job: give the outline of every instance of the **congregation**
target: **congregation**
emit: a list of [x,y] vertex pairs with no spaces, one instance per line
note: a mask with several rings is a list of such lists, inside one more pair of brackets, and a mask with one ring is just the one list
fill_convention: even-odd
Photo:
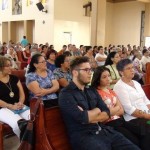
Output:
[[[146,123],[150,118],[149,109],[150,111],[150,101],[146,96],[141,86],[145,84],[146,65],[150,60],[150,48],[133,45],[109,45],[108,47],[98,46],[90,46],[80,45],[78,49],[74,44],[63,45],[61,50],[55,50],[54,45],[49,45],[49,43],[38,44],[36,43],[30,44],[24,35],[23,38],[20,42],[14,43],[11,39],[8,43],[4,42],[0,47],[0,89],[6,92],[0,92],[0,121],[10,125],[15,133],[20,138],[20,130],[17,123],[21,118],[28,120],[29,119],[29,108],[23,103],[34,97],[41,97],[45,108],[48,108],[59,105],[62,111],[63,117],[67,127],[72,147],[75,150],[79,149],[84,150],[92,150],[91,146],[94,147],[93,150],[101,149],[101,147],[96,141],[101,140],[101,136],[107,134],[107,138],[102,140],[100,143],[106,147],[106,150],[117,149],[123,149],[120,147],[125,146],[124,149],[139,149],[148,150],[150,146],[150,126]],[[29,89],[29,98],[26,100],[20,80],[15,76],[10,74],[12,70],[25,70],[26,87]],[[83,146],[81,143],[91,139],[94,137],[95,140]],[[114,144],[116,142],[115,138],[120,138],[120,145]],[[108,141],[109,136],[111,143],[109,146],[104,142]],[[15,110],[20,110],[17,117]],[[99,116],[101,117],[95,120],[95,115]],[[95,132],[99,137],[92,136]],[[4,114],[8,117],[5,117],[1,114]],[[10,121],[12,117],[14,121]],[[99,135],[101,131],[103,135]],[[121,142],[122,138],[125,142]],[[74,131],[72,127],[76,128]],[[87,102],[84,102],[85,98]]]

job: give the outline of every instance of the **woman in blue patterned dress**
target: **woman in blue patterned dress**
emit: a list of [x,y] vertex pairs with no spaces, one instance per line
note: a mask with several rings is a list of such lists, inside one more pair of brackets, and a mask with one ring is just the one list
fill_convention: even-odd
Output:
[[41,97],[44,103],[45,108],[46,107],[50,107],[56,105],[57,105],[58,102],[56,92],[58,91],[59,87],[58,81],[55,78],[53,74],[50,70],[47,69],[46,62],[45,58],[40,54],[35,54],[31,59],[31,61],[29,65],[29,68],[28,73],[26,79],[26,84],[30,92],[30,98],[33,97]]

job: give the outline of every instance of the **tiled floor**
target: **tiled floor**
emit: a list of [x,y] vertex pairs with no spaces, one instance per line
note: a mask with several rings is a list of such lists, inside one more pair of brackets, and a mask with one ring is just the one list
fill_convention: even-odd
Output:
[[16,136],[12,136],[10,137],[4,138],[4,150],[17,150],[18,147],[20,143],[18,137]]

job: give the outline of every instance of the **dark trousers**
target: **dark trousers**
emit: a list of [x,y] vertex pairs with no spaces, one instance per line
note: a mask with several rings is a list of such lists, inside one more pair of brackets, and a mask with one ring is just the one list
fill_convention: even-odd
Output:
[[56,106],[58,106],[58,99],[53,99],[49,100],[43,100],[44,106],[46,108],[50,108]]
[[73,141],[79,141],[77,142],[72,143],[72,149],[75,150],[140,150],[140,148],[139,148],[126,138],[120,133],[112,129],[102,129],[99,133],[99,134],[90,133],[85,135],[79,134],[82,136],[78,137],[74,137]]
[[141,118],[136,118],[138,119],[133,119],[125,123],[125,126],[137,136],[140,142],[140,146],[142,150],[150,150],[150,124],[148,124],[147,120],[148,122],[148,120]]
[[148,124],[147,123],[148,120],[139,118],[138,119],[134,119],[130,121],[127,122],[122,119],[111,121],[106,124],[107,125],[114,127],[114,129],[120,132],[131,141],[135,144],[139,146],[142,150],[150,150],[150,125]]
[[129,130],[128,127],[125,126],[125,120],[122,118],[118,118],[120,119],[113,120],[109,122],[106,123],[106,125],[113,127],[113,128],[124,135],[125,137],[138,146],[140,146],[140,142],[136,134],[131,131],[133,130]]

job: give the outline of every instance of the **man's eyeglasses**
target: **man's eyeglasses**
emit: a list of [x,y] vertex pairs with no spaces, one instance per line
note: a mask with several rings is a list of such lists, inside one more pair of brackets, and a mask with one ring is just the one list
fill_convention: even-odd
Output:
[[42,60],[44,61],[38,62],[39,63],[46,63],[46,60]]
[[75,69],[79,71],[82,70],[88,73],[92,73],[93,71],[93,69],[91,68],[86,68],[82,69]]

